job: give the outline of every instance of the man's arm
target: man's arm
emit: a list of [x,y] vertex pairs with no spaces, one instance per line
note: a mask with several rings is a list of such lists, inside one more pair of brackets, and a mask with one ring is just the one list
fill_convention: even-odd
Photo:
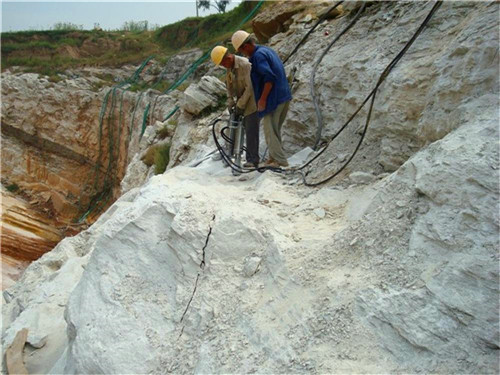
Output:
[[267,98],[273,86],[273,83],[271,82],[265,82],[264,86],[263,91],[260,98],[259,97],[258,106],[258,111],[260,111],[260,112],[265,110],[267,101]]
[[266,56],[262,55],[255,56],[256,69],[258,73],[262,78],[264,85],[263,90],[257,104],[258,110],[260,112],[265,110],[268,96],[273,86],[277,79],[277,77],[270,66]]

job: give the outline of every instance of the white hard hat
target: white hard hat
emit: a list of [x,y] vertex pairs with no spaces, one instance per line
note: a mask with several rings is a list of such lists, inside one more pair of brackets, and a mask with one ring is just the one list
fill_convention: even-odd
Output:
[[237,30],[232,36],[231,41],[234,48],[237,52],[240,47],[250,35],[249,33],[243,30]]
[[227,48],[222,46],[217,46],[213,48],[211,52],[211,58],[215,65],[220,65],[227,51]]

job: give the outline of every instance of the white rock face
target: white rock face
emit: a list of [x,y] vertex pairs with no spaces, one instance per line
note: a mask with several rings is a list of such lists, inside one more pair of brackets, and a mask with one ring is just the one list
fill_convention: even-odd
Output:
[[[498,297],[499,293],[498,272],[499,218],[498,145],[490,141],[499,137],[498,126],[488,119],[469,126],[464,126],[409,160],[392,179],[403,180],[409,187],[413,186],[418,196],[417,216],[411,230],[407,251],[421,262],[420,277],[409,289],[392,285],[382,289],[370,288],[359,295],[359,307],[385,347],[396,355],[400,361],[411,365],[415,369],[424,369],[434,352],[446,357],[457,356],[460,366],[470,365],[470,357],[476,357],[476,371],[471,367],[467,371],[487,373],[498,369],[498,365],[486,353],[499,345]],[[407,215],[412,215],[413,208],[396,201],[395,205]],[[436,372],[442,372],[450,370],[445,364],[436,364]],[[494,111],[490,111],[490,119],[495,116]]]

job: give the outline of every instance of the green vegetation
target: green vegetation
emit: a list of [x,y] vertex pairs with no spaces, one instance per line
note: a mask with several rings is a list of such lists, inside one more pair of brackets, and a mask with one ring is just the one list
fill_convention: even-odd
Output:
[[149,56],[155,54],[162,54],[160,45],[154,41],[153,31],[135,32],[128,31],[124,32],[120,31],[107,32],[97,29],[92,31],[84,30],[65,30],[31,31],[2,33],[1,38],[2,70],[14,66],[22,66],[25,71],[38,73],[51,76],[59,73],[63,73],[66,69],[81,66],[119,66],[130,63],[137,64]]
[[246,1],[242,3],[237,7],[226,13],[215,14],[204,17],[191,17],[166,26],[161,28],[156,31],[155,36],[160,45],[170,52],[174,52],[181,48],[190,47],[208,48],[215,43],[229,38],[243,19],[249,14],[257,2]]
[[174,130],[174,129],[178,124],[178,120],[176,119],[169,119],[168,124],[164,126],[156,132],[157,136],[161,139],[165,139],[166,137],[171,136]]
[[152,146],[150,147],[149,147],[145,154],[141,157],[141,159],[145,165],[146,165],[149,167],[153,165],[154,164],[154,160],[155,150],[156,146]]
[[149,84],[143,81],[142,81],[134,83],[130,86],[129,91],[136,92],[140,92],[147,89],[149,86]]
[[7,184],[6,189],[10,192],[15,192],[19,190],[19,186],[17,184],[13,183],[8,185]]
[[158,145],[154,145],[149,148],[141,159],[145,164],[149,167],[153,165],[155,166],[155,174],[160,174],[165,171],[169,161],[169,156],[171,144],[169,143]]
[[53,29],[56,30],[62,30],[66,31],[75,30],[83,30],[83,25],[77,25],[70,22],[59,22],[55,24],[54,23]]
[[57,83],[63,80],[63,78],[57,74],[52,74],[54,75],[49,75],[48,77],[48,81],[53,83]]
[[155,154],[154,160],[155,168],[155,174],[160,174],[164,172],[165,171],[169,161],[169,156],[171,145],[170,143],[166,143],[168,144],[159,145]]
[[148,22],[147,20],[143,21],[136,21],[130,20],[132,21],[128,21],[123,24],[122,29],[123,31],[127,31],[139,33],[139,32],[148,31]]
[[156,83],[152,88],[161,92],[165,92],[171,85],[172,83],[168,81],[164,80],[161,81]]
[[211,6],[215,9],[220,13],[224,13],[226,8],[230,1],[231,0],[198,0],[198,4],[197,5],[199,9],[206,9],[208,10]]
[[184,82],[180,84],[176,89],[183,92],[189,87],[190,83],[188,82]]

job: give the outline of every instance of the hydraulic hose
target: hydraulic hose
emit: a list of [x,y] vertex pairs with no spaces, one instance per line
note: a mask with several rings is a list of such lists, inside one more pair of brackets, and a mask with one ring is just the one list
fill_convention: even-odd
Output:
[[[250,173],[256,171],[261,172],[261,173],[267,170],[270,170],[277,173],[281,173],[285,171],[280,168],[272,167],[266,166],[268,167],[247,168],[243,168],[236,164],[232,161],[230,156],[226,153],[224,149],[217,139],[215,128],[216,123],[223,120],[219,117],[214,120],[209,126],[212,126],[212,133],[213,137],[217,150],[221,155],[223,159],[229,166],[233,170],[241,174]],[[222,134],[226,127],[221,130]]]
[[330,43],[325,49],[314,65],[312,73],[310,80],[310,84],[311,96],[313,100],[314,105],[318,124],[316,133],[315,142],[313,146],[313,150],[317,150],[321,137],[323,125],[323,119],[321,110],[319,106],[315,88],[314,83],[317,68],[326,54],[327,54],[331,47],[339,40],[341,36],[345,34],[357,21],[366,7],[366,3],[364,2],[353,19]]

